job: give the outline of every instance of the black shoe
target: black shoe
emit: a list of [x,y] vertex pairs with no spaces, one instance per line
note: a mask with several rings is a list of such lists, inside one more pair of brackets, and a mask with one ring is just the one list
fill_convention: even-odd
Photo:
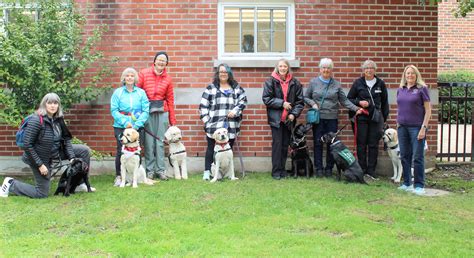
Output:
[[324,176],[327,177],[332,177],[332,170],[325,170],[324,172]]
[[168,181],[168,177],[164,174],[162,173],[158,173],[157,177],[159,178],[157,179],[164,181]]
[[316,171],[316,172],[315,176],[319,178],[323,177],[323,170],[319,169],[317,170]]

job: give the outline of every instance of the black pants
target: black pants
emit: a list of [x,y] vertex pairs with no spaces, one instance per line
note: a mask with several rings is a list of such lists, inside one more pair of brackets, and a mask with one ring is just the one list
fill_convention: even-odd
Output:
[[[125,129],[126,128],[118,128],[114,127],[114,135],[116,139],[117,144],[115,162],[116,176],[120,176],[121,174],[121,161],[120,161],[122,153],[121,151],[122,147],[122,144],[120,138],[119,138]],[[144,132],[143,128],[138,129],[139,135],[140,146],[143,146],[144,140]]]
[[280,128],[271,127],[272,135],[272,176],[274,177],[276,176],[285,177],[287,173],[286,174],[285,166],[287,158],[288,152],[288,148],[291,135],[291,131],[289,129],[284,123],[280,122]]
[[374,177],[376,176],[375,169],[377,164],[379,143],[383,133],[383,122],[379,123],[375,123],[365,119],[364,120],[358,119],[357,124],[357,156],[359,164],[364,172],[364,174],[368,174]]
[[[206,136],[207,140],[207,146],[205,160],[205,170],[209,170],[210,171],[212,163],[213,163],[214,156],[214,152],[215,140]],[[235,139],[229,139],[229,144],[232,149]]]

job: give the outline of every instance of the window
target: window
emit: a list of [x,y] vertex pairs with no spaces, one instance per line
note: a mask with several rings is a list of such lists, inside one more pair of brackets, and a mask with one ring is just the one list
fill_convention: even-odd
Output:
[[21,13],[22,14],[26,16],[20,16],[27,19],[31,19],[33,21],[37,21],[39,17],[38,11],[31,5],[26,5],[26,8],[23,7],[19,5],[11,4],[0,4],[0,32],[1,34],[5,33],[5,25],[9,23],[13,23],[19,18]]
[[295,46],[294,41],[295,35],[294,8],[294,4],[290,3],[267,4],[235,3],[236,2],[228,3],[219,3],[218,26],[219,33],[218,38],[219,60],[272,60],[272,67],[276,59],[285,58],[290,60],[295,58]]

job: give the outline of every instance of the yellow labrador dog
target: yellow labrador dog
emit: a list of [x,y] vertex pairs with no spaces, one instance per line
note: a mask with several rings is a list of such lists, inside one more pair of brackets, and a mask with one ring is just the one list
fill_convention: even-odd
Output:
[[126,182],[131,182],[132,188],[137,188],[139,183],[143,183],[149,185],[153,185],[154,181],[147,178],[145,170],[140,164],[140,152],[141,150],[139,142],[139,133],[135,129],[131,128],[126,128],[123,132],[120,139],[122,143],[122,153],[120,161],[121,161],[121,176],[122,180],[120,186],[125,188]]
[[211,172],[213,179],[210,181],[213,183],[222,178],[227,177],[233,180],[239,179],[235,175],[234,170],[233,153],[229,143],[228,130],[224,128],[220,128],[214,132],[213,137],[216,143],[214,149],[214,161],[211,166]]
[[398,135],[397,130],[392,128],[389,128],[384,131],[383,140],[386,144],[388,148],[387,149],[388,154],[392,162],[393,168],[393,175],[390,179],[395,183],[400,183],[401,178],[403,170],[401,161],[400,156],[400,150],[398,142]]
[[182,136],[181,130],[175,126],[171,126],[165,133],[165,138],[169,145],[169,155],[168,157],[170,165],[173,169],[174,173],[174,178],[178,180],[183,179],[188,179],[187,166],[186,160],[187,156],[186,149],[183,143],[181,142]]

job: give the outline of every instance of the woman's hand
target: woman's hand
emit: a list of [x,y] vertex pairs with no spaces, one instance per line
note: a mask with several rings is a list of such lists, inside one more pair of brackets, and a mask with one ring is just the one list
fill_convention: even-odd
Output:
[[421,140],[425,138],[426,136],[426,128],[422,126],[418,134],[417,139],[417,140]]
[[46,166],[44,164],[39,167],[39,172],[40,170],[41,175],[46,176],[48,174],[48,170]]
[[233,111],[230,111],[227,115],[228,118],[234,118],[236,115],[237,114]]
[[291,115],[288,115],[288,120],[293,121],[294,121],[295,118],[293,114],[289,114]]
[[292,109],[291,103],[287,102],[284,102],[283,104],[283,108],[287,110],[288,111]]
[[312,105],[312,107],[313,109],[317,109],[318,111],[319,108],[317,104],[316,103]]
[[367,108],[369,106],[369,102],[364,100],[360,101],[359,102],[359,106],[364,107],[362,108]]

